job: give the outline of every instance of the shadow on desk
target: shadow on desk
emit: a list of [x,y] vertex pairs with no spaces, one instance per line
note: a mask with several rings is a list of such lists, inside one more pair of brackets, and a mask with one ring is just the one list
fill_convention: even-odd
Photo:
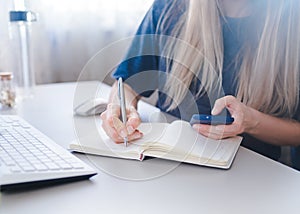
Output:
[[77,182],[85,182],[86,186],[88,184],[93,184],[93,182],[89,179],[88,178],[90,177],[84,176],[77,176],[79,177],[69,178],[64,178],[52,180],[39,181],[26,183],[16,184],[9,186],[9,185],[2,189],[1,187],[1,191],[3,193],[17,193],[27,191],[31,191],[49,188],[52,188]]

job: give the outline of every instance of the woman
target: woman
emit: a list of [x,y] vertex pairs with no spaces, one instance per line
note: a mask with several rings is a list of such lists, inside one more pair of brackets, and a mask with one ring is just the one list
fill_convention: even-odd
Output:
[[164,111],[188,121],[193,113],[211,114],[216,115],[227,109],[234,118],[234,124],[213,126],[196,124],[192,127],[202,135],[216,139],[220,139],[238,135],[244,135],[242,145],[278,161],[281,153],[280,145],[300,145],[300,118],[299,95],[300,23],[299,4],[298,0],[173,0],[157,0],[146,15],[137,32],[126,58],[118,67],[114,74],[114,78],[123,77],[126,81],[126,95],[129,115],[126,128],[118,118],[120,114],[115,84],[112,89],[109,108],[102,115],[104,131],[116,142],[122,142],[126,135],[130,141],[143,136],[137,129],[140,119],[135,109],[140,96],[149,96],[156,88],[159,92],[157,106]]

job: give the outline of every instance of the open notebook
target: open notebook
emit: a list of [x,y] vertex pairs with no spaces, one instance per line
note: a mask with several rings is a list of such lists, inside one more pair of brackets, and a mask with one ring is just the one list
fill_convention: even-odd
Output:
[[99,128],[97,137],[92,135],[78,139],[70,144],[70,149],[74,151],[90,154],[106,156],[129,159],[143,160],[145,156],[148,156],[177,161],[213,167],[228,169],[231,165],[243,137],[236,137],[220,140],[214,140],[204,137],[196,132],[190,125],[188,122],[177,120],[170,124],[166,123],[143,123],[139,126],[139,130],[145,134],[142,139],[131,142],[126,148],[124,144],[115,144],[104,132],[100,126]]

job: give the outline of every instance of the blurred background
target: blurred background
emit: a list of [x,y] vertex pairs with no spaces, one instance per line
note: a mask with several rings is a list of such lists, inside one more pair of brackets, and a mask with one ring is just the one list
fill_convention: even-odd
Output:
[[[85,64],[100,50],[115,42],[129,37],[133,35],[146,12],[154,0],[48,0],[1,0],[0,5],[0,71],[8,71],[12,72],[12,65],[15,59],[11,56],[12,44],[12,24],[9,20],[9,11],[16,10],[25,5],[26,9],[37,13],[37,21],[30,24],[30,40],[31,66],[35,74],[36,84],[72,81],[76,81]],[[93,74],[85,76],[86,79],[93,79],[98,75],[96,70]],[[123,46],[120,50],[113,50],[121,54],[127,52]],[[98,68],[100,73],[102,68]]]

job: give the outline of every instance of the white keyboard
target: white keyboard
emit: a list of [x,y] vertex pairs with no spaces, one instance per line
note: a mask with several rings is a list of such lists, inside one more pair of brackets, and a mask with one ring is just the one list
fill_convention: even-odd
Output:
[[27,122],[18,116],[1,115],[0,118],[0,185],[1,191],[19,188],[23,188],[51,183],[64,182],[74,180],[86,179],[96,174],[94,170],[86,164],[66,150],[59,146]]

